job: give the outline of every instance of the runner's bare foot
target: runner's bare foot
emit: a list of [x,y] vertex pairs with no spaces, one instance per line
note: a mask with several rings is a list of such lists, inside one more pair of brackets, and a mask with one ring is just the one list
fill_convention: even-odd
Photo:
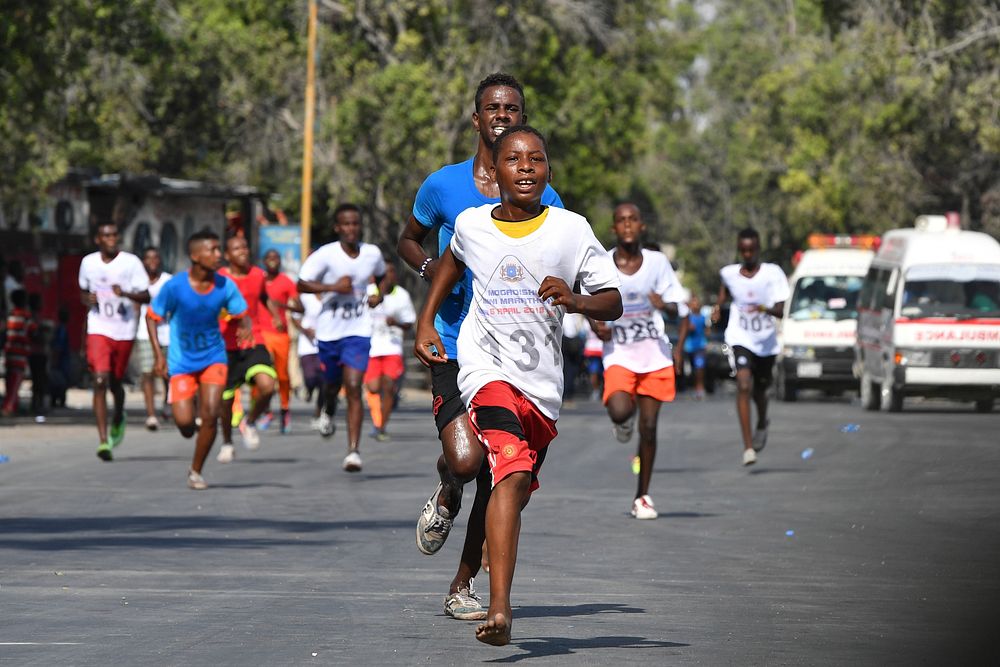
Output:
[[477,627],[476,634],[477,640],[495,646],[502,646],[510,643],[511,635],[510,623],[508,621],[508,615],[501,613],[496,613],[492,615],[492,619],[481,624]]
[[484,572],[488,574],[490,570],[490,566],[488,553],[487,542],[485,539],[482,546],[481,567]]

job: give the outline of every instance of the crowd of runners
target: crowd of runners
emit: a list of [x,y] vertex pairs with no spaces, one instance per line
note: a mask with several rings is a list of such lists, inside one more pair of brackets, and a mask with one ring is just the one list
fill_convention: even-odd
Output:
[[[614,438],[627,444],[638,430],[634,464],[637,480],[630,515],[646,520],[658,517],[650,489],[661,404],[675,400],[675,369],[686,349],[696,382],[695,397],[702,396],[705,328],[731,303],[725,337],[737,383],[738,432],[743,466],[754,464],[768,437],[767,393],[777,348],[775,321],[789,292],[782,269],[760,261],[760,238],[749,228],[736,238],[739,263],[721,268],[721,288],[714,310],[705,313],[698,298],[689,298],[665,255],[647,247],[640,207],[625,201],[613,211],[614,248],[605,249],[585,218],[566,209],[552,184],[545,137],[527,122],[523,89],[513,77],[498,72],[480,82],[471,121],[479,140],[474,156],[431,173],[420,187],[393,256],[362,240],[362,209],[349,203],[338,207],[331,216],[337,240],[313,251],[294,280],[282,273],[279,253],[266,252],[262,268],[252,264],[246,238],[200,231],[186,240],[190,267],[172,276],[163,272],[157,250],[147,249],[141,259],[120,249],[117,226],[102,222],[95,231],[98,250],[83,259],[78,282],[88,310],[86,352],[92,375],[98,458],[111,462],[125,435],[124,376],[134,344],[140,361],[148,430],[159,429],[168,406],[180,435],[196,440],[186,482],[191,489],[207,489],[203,472],[221,424],[222,442],[215,459],[222,465],[235,458],[234,430],[248,451],[261,446],[260,429],[276,418],[280,433],[291,431],[289,364],[293,327],[307,400],[316,404],[310,425],[323,440],[337,434],[339,400],[344,396],[345,472],[360,472],[364,403],[368,404],[374,440],[386,440],[406,355],[414,354],[430,371],[433,392],[427,419],[434,419],[441,445],[436,486],[416,519],[416,546],[424,555],[437,553],[450,535],[469,482],[476,481],[462,553],[443,604],[447,616],[477,621],[476,638],[495,645],[509,643],[512,621],[510,598],[522,512],[539,484],[539,472],[557,428],[566,382],[575,383],[579,369],[564,374],[563,336],[578,340],[593,397],[605,405]],[[429,284],[420,312],[397,281],[396,257]],[[484,608],[472,584],[485,566],[490,582],[489,608]],[[17,321],[8,330],[8,369],[20,343]],[[680,323],[674,346],[665,333],[664,314]],[[413,328],[415,348],[403,351],[404,332]],[[157,411],[156,386],[163,382],[165,402]],[[13,296],[15,319],[23,308],[23,293]]]

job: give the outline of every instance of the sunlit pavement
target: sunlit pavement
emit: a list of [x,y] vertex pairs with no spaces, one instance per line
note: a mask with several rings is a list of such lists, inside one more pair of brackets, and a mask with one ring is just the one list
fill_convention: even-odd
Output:
[[[439,452],[426,395],[412,394],[390,425],[391,442],[363,438],[364,471],[353,476],[339,469],[345,450],[343,416],[330,442],[308,431],[307,406],[296,402],[293,435],[266,431],[259,452],[237,448],[237,461],[223,466],[211,458],[204,472],[211,489],[188,491],[184,479],[193,445],[171,428],[149,434],[133,409],[125,441],[108,465],[97,459],[95,429],[71,414],[44,425],[0,426],[0,531],[0,663],[21,665],[194,664],[444,664],[529,661],[544,665],[996,664],[995,620],[1000,590],[1000,413],[976,415],[968,404],[915,403],[902,414],[867,413],[845,399],[773,405],[771,437],[756,466],[742,468],[731,393],[697,403],[683,396],[660,414],[660,446],[651,493],[661,514],[657,521],[636,521],[627,516],[636,481],[629,465],[635,444],[617,444],[600,406],[581,399],[565,411],[541,475],[541,488],[525,511],[513,597],[514,643],[502,649],[478,644],[473,624],[444,617],[441,603],[457,564],[467,509],[441,554],[423,557],[414,546],[414,519],[436,483],[434,464]],[[489,582],[482,576],[476,586],[486,597]]]

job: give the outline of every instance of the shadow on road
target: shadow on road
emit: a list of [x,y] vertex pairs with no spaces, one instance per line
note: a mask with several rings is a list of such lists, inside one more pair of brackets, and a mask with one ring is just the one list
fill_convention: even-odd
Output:
[[645,614],[645,609],[619,604],[588,603],[576,605],[554,605],[517,607],[514,613],[515,620],[527,618],[545,618],[564,617],[587,616],[601,614]]
[[[527,652],[525,653],[484,661],[492,663],[513,663],[528,659],[567,655],[590,649],[620,648],[641,649],[657,649],[686,647],[691,645],[684,643],[659,641],[631,636],[605,636],[584,639],[555,637],[546,637],[516,640],[511,645]],[[664,664],[659,660],[655,660],[650,656],[649,664]]]
[[777,473],[804,473],[808,472],[811,473],[814,471],[804,468],[771,467],[755,467],[748,472],[749,475],[757,475]]

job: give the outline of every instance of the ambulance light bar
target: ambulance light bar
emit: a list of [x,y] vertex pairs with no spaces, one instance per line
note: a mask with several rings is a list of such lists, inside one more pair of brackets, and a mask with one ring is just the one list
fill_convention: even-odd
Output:
[[814,249],[844,248],[857,249],[877,250],[882,239],[876,235],[849,235],[827,234],[814,233],[809,236],[807,242],[807,248]]

